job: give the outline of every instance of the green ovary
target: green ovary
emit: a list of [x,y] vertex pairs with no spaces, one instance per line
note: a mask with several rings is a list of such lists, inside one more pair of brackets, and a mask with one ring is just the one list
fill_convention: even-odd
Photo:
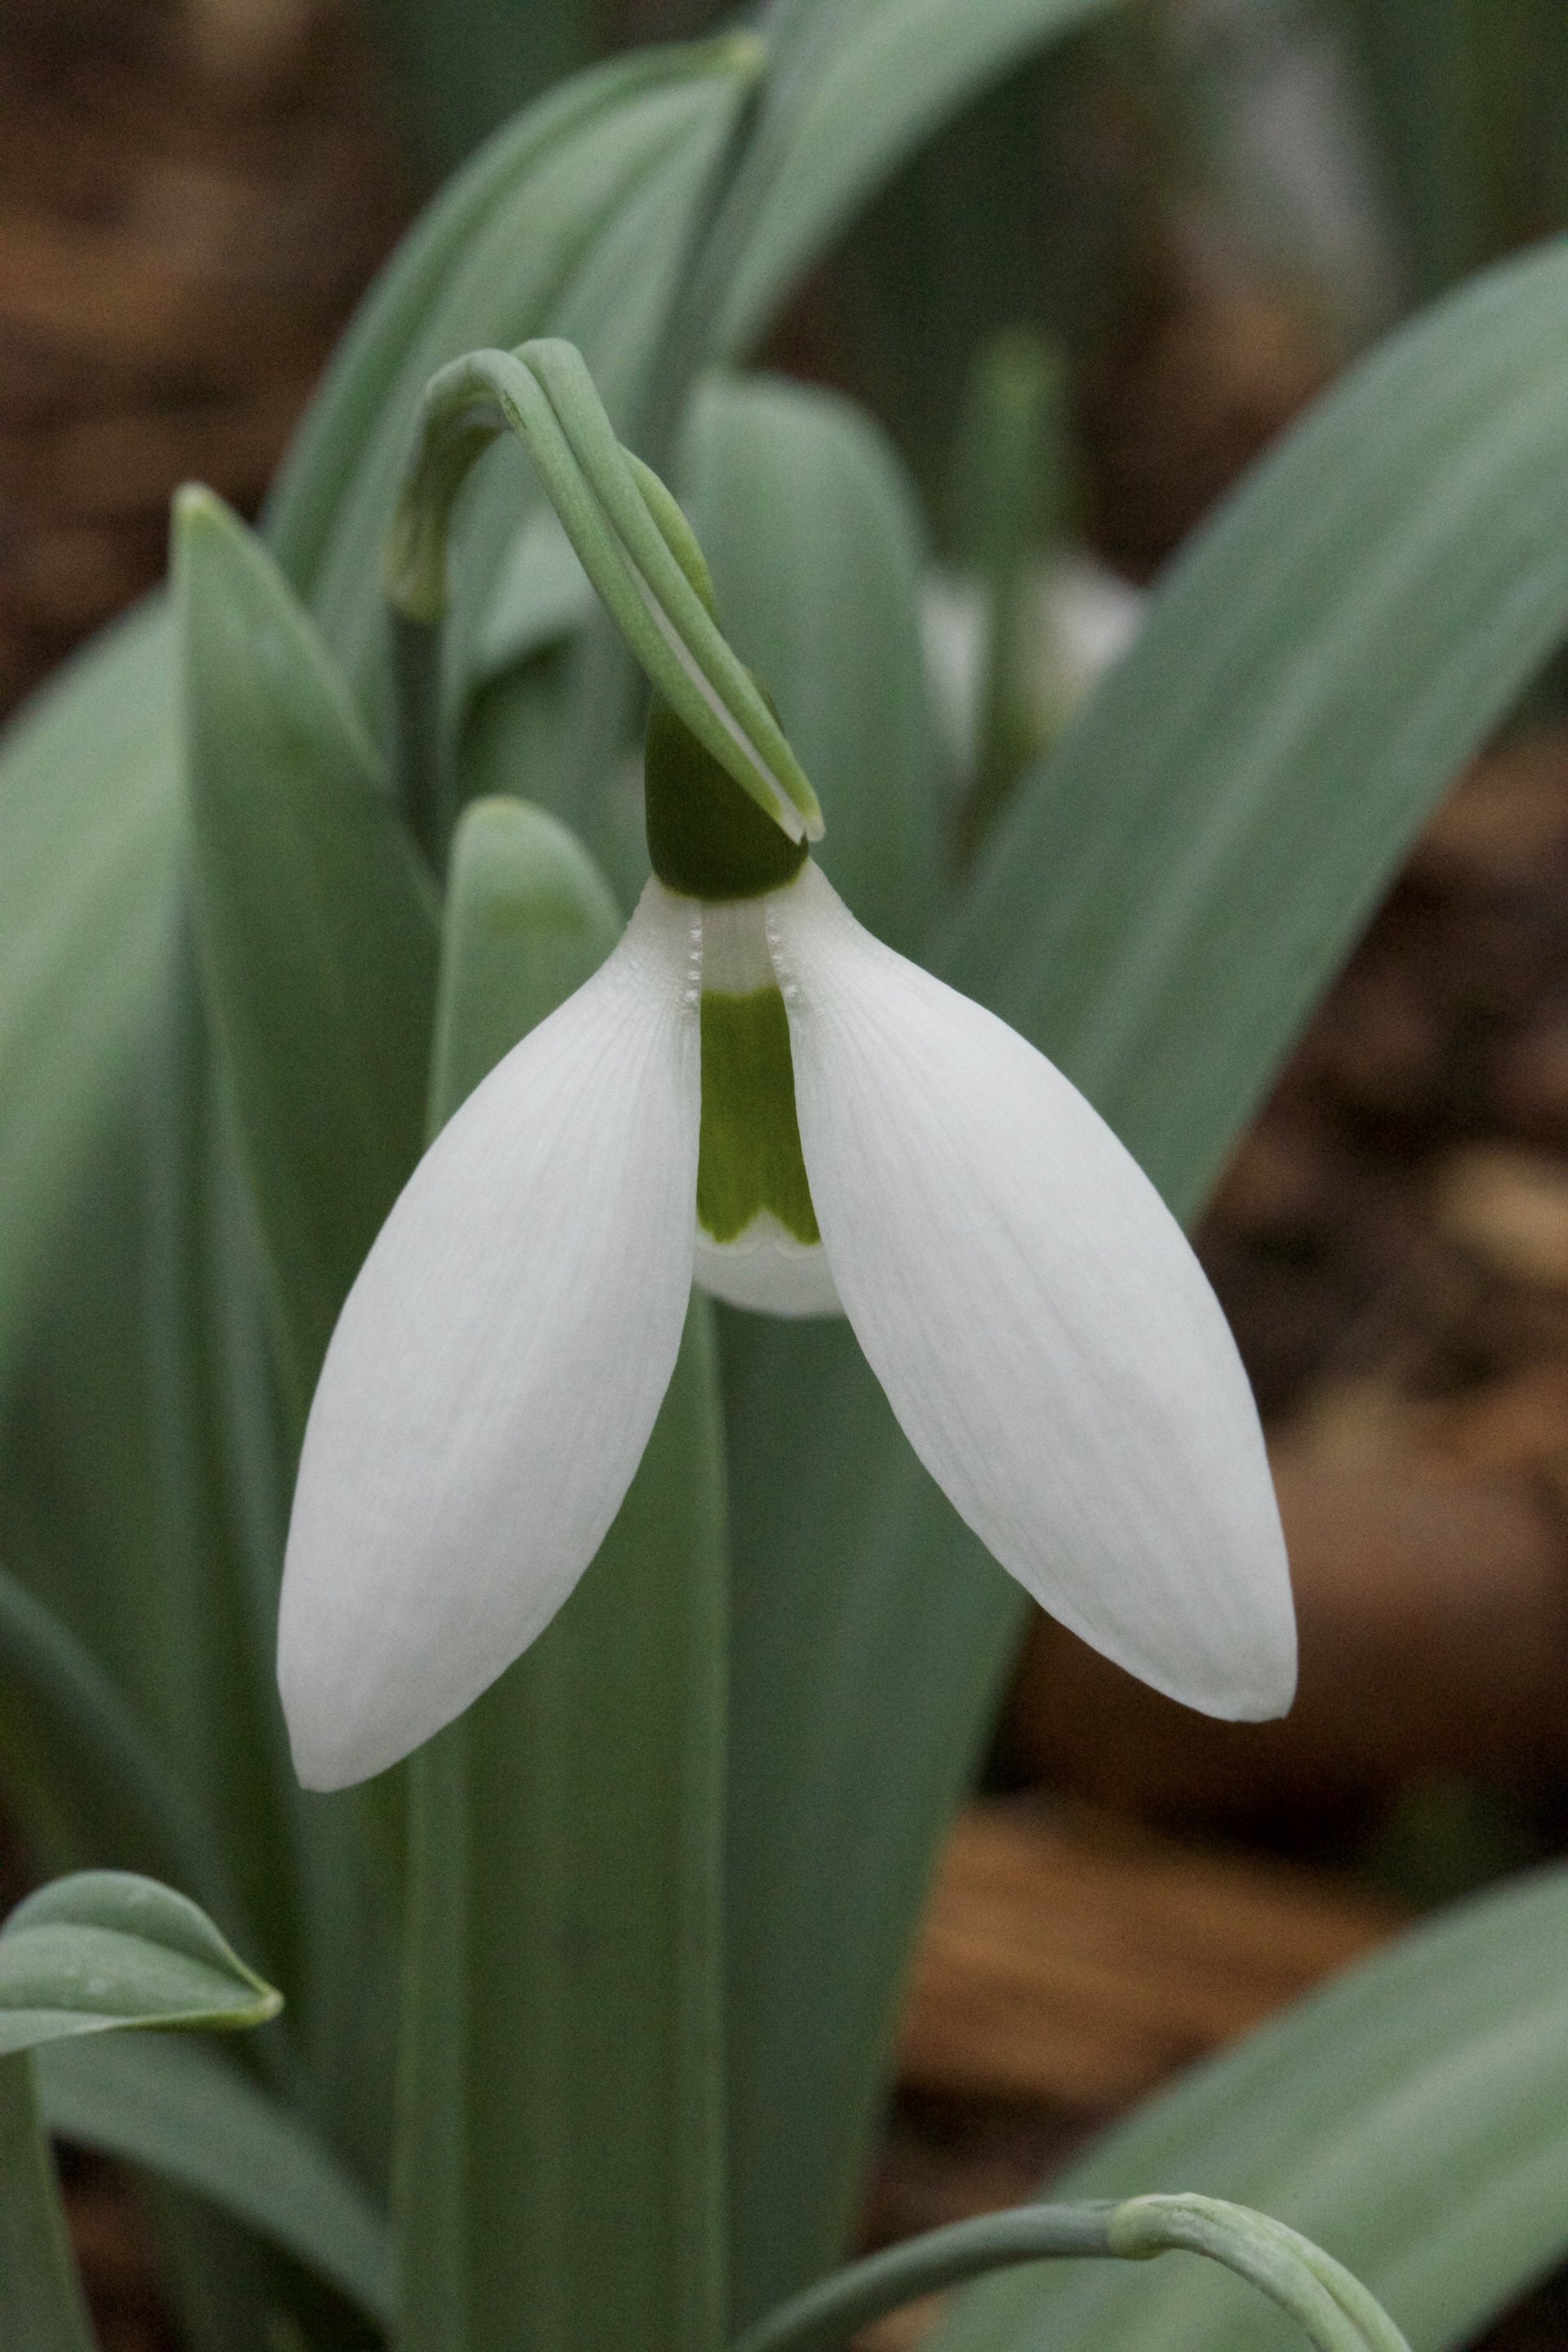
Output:
[[794,1238],[808,1246],[820,1241],[800,1143],[787,1017],[779,990],[767,987],[743,995],[704,992],[700,1003],[701,1105],[696,1214],[702,1228],[717,1244],[733,1241],[763,1212],[769,1212]]

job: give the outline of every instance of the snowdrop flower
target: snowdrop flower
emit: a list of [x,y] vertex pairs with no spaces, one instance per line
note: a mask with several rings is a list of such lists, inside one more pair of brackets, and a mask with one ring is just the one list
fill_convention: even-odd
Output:
[[866,933],[815,866],[657,704],[647,757],[651,878],[620,943],[594,978],[512,1050],[450,1121],[415,1172],[368,1257],[332,1338],[304,1443],[283,1587],[279,1672],[300,1775],[308,1787],[334,1788],[384,1769],[460,1712],[546,1625],[595,1556],[637,1468],[674,1366],[693,1279],[727,1301],[785,1315],[844,1311],[916,1453],[994,1557],[1059,1619],[1161,1689],[1222,1717],[1282,1712],[1294,1685],[1294,1630],[1284,1552],[1256,1410],[1225,1318],[1179,1228],[1131,1158],[1073,1087],[1016,1032]]

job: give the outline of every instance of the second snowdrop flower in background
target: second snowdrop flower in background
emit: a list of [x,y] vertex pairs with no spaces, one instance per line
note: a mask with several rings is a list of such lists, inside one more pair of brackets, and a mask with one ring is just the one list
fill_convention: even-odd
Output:
[[1284,1551],[1257,1413],[1227,1325],[1184,1235],[1135,1162],[1073,1086],[1006,1024],[871,938],[808,858],[657,704],[647,760],[650,880],[622,940],[597,973],[504,1059],[446,1127],[397,1202],[342,1314],[310,1417],[289,1539],[280,1627],[280,1679],[300,1779],[327,1789],[380,1771],[459,1713],[549,1622],[595,1555],[635,1474],[675,1363],[693,1280],[733,1304],[788,1315],[844,1311],[915,1452],[994,1556],[1062,1622],[1159,1688],[1216,1715],[1257,1718],[1283,1711],[1294,1687],[1294,1629]]

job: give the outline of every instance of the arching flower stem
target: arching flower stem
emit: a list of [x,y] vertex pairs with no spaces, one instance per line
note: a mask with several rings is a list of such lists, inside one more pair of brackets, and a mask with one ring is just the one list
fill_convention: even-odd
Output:
[[433,378],[422,400],[415,446],[388,544],[385,567],[388,601],[401,626],[397,689],[403,710],[397,734],[409,767],[404,778],[405,803],[415,810],[439,803],[437,746],[438,634],[448,601],[447,541],[453,505],[472,465],[492,440],[510,430],[524,442],[567,536],[595,587],[657,689],[721,766],[792,841],[820,838],[823,822],[815,793],[758,688],[717,627],[696,543],[663,483],[622,449],[580,353],[563,340],[543,338],[509,352],[483,350],[451,363]]

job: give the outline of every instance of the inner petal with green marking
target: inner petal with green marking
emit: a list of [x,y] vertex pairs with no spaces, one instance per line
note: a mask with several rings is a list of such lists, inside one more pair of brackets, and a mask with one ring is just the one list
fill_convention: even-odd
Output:
[[700,1006],[701,1106],[697,1197],[698,1223],[715,1242],[735,1241],[765,1212],[802,1245],[816,1245],[820,1238],[803,1157],[796,1117],[788,1021],[778,986],[769,984],[740,993],[704,990]]

